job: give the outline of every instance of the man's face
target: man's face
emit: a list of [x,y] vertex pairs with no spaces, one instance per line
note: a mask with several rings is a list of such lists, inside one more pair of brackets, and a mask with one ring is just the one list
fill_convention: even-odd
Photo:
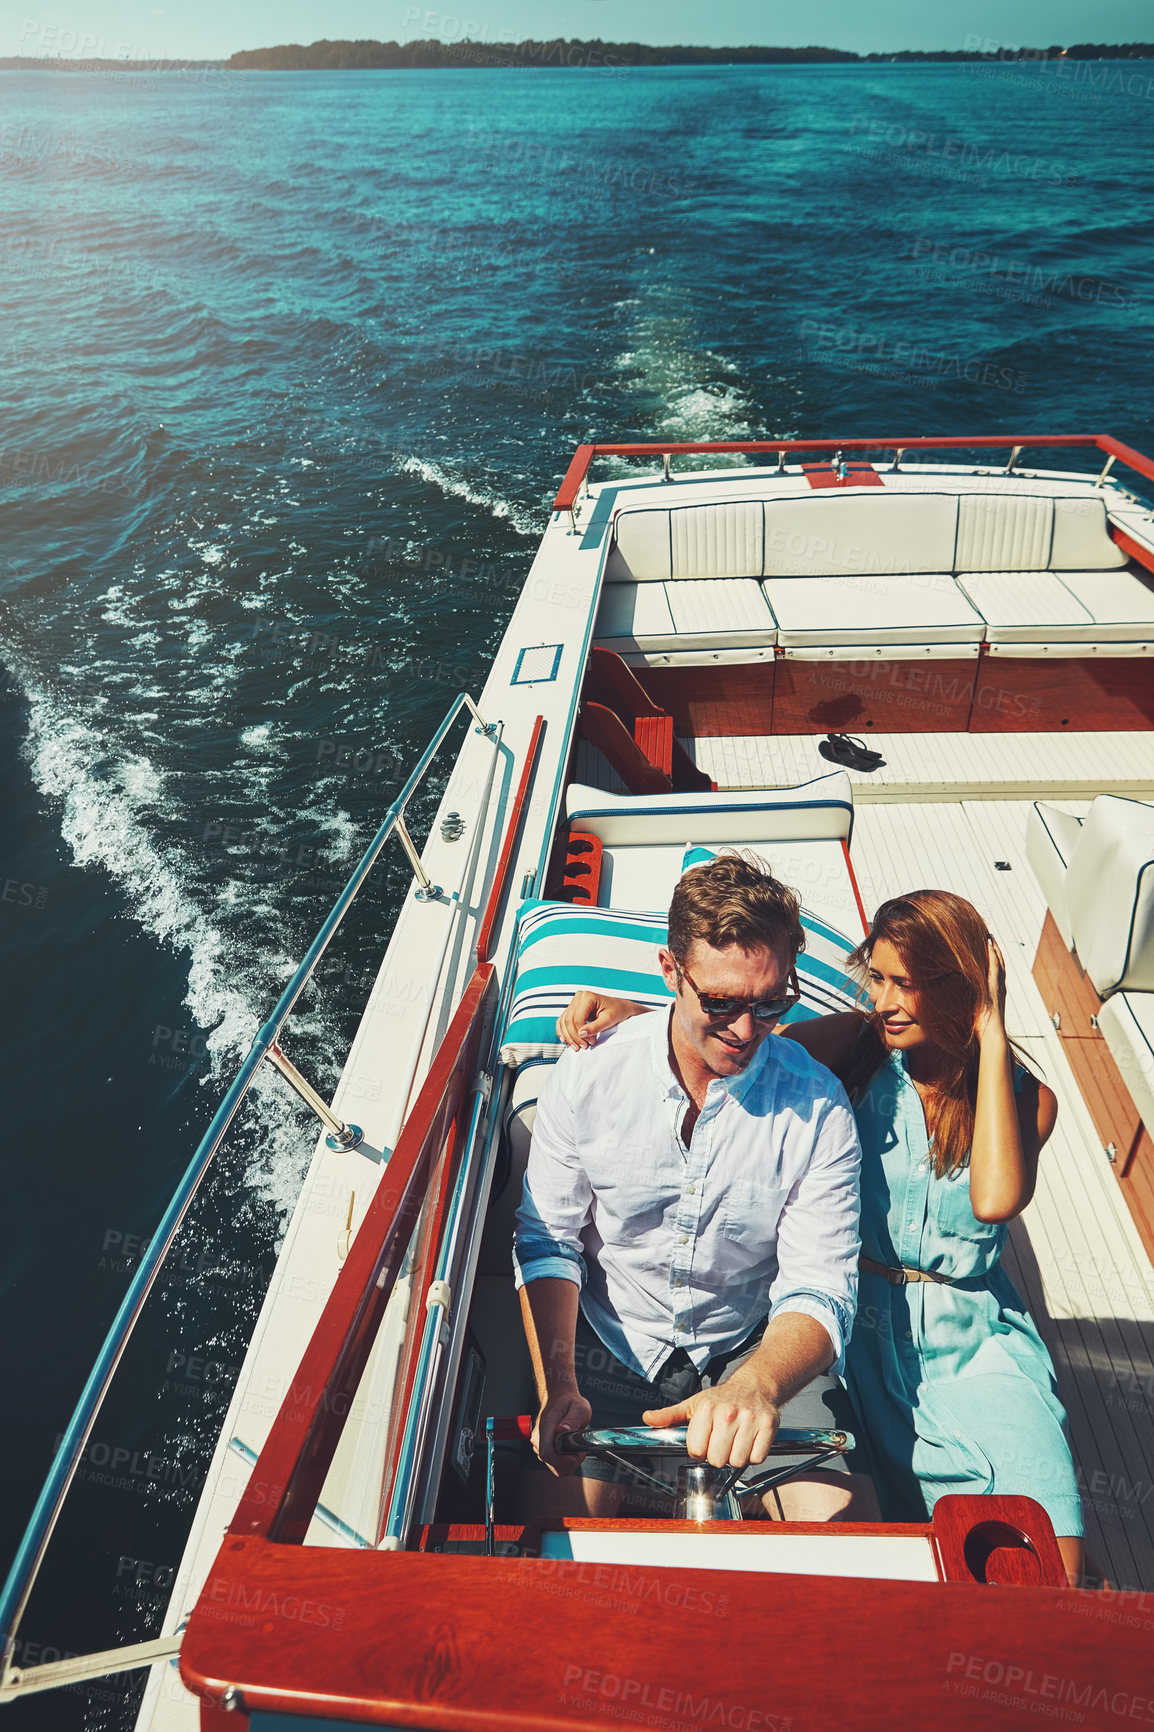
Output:
[[[701,1007],[697,994],[667,948],[659,954],[666,985],[676,992],[672,1029],[675,1058],[694,1060],[715,1076],[728,1077],[743,1072],[775,1024],[754,1018],[748,1008],[727,1016],[708,1015]],[[785,947],[760,947],[747,951],[735,945],[719,949],[698,941],[684,962],[700,994],[755,1000],[770,1000],[787,995],[795,959]]]

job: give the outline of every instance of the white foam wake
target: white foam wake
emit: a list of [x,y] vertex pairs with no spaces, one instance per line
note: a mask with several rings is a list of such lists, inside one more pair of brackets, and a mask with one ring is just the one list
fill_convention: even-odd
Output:
[[545,526],[545,513],[543,509],[535,514],[526,511],[487,488],[477,486],[460,476],[455,475],[442,465],[410,455],[401,465],[402,472],[417,475],[450,496],[458,497],[483,508],[496,518],[506,520],[518,533],[527,537],[540,538]]
[[[196,1024],[206,1031],[210,1086],[231,1078],[269,1007],[256,1004],[239,980],[226,936],[188,895],[171,860],[157,847],[148,833],[148,814],[155,811],[164,797],[164,776],[146,757],[129,752],[108,738],[97,714],[73,714],[38,678],[14,659],[8,663],[23,687],[30,706],[30,724],[24,752],[38,789],[61,806],[61,833],[77,865],[102,869],[119,886],[138,925],[165,945],[188,955],[188,984],[184,1002]],[[282,1213],[292,1206],[311,1151],[311,1138],[301,1138],[295,1114],[274,1077],[257,1077],[250,1095],[250,1117],[257,1143],[247,1176],[254,1189]],[[294,964],[287,956],[262,961],[262,973],[287,977]]]

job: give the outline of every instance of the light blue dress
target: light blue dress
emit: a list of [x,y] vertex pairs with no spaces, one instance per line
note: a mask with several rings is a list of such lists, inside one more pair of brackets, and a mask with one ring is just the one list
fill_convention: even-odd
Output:
[[1081,1507],[1050,1355],[999,1261],[1007,1226],[978,1221],[970,1206],[968,1165],[952,1177],[935,1178],[922,1105],[900,1054],[891,1054],[854,1107],[863,1150],[861,1214],[862,1254],[879,1263],[939,1272],[962,1282],[958,1287],[926,1283],[893,1286],[882,1276],[861,1272],[858,1312],[846,1360],[846,1382],[869,1452],[884,1519],[924,1522],[940,1494],[1028,1494],[1045,1507],[1057,1535],[1082,1535]]

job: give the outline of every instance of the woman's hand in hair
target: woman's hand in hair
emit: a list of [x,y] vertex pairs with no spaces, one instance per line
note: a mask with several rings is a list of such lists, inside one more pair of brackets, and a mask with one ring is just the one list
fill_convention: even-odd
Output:
[[997,943],[991,935],[987,935],[988,957],[987,995],[984,1003],[979,1007],[975,1019],[975,1033],[980,1045],[989,1038],[1001,1042],[1006,1042],[1005,1017],[1006,995],[1007,987],[1005,961]]
[[574,1050],[579,1051],[594,1044],[599,1036],[610,1028],[632,1016],[645,1013],[648,1007],[627,1000],[584,990],[576,993],[557,1022],[557,1036]]
[[1056,1117],[1056,1097],[1046,1085],[1028,1075],[1028,1086],[1014,1090],[1014,1055],[1005,1029],[1006,973],[1003,955],[992,937],[988,937],[989,967],[987,1000],[975,1016],[975,1031],[979,1044],[979,1063],[969,1175],[970,1202],[976,1219],[992,1223],[1012,1220],[1026,1207],[1034,1193],[1040,1151],[1052,1132]]

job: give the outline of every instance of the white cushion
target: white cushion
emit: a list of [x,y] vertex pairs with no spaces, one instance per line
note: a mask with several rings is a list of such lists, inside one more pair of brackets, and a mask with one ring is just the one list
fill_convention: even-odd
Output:
[[1120,992],[1105,1001],[1098,1017],[1099,1027],[1147,1131],[1154,1137],[1154,994],[1143,992]]
[[1154,633],[1154,592],[1135,575],[1127,571],[1090,570],[1086,571],[1062,571],[1059,579],[1094,621],[1094,636],[1101,641],[1126,641],[1130,639],[1149,639]]
[[671,582],[665,586],[666,599],[678,634],[677,648],[743,647],[775,644],[777,635],[776,621],[756,579],[713,578]]
[[1072,947],[1073,941],[1067,904],[1066,879],[1070,861],[1082,830],[1082,819],[1065,813],[1049,803],[1035,802],[1028,815],[1026,833],[1026,856],[1045,897],[1049,909],[1065,943]]
[[768,501],[765,507],[765,573],[767,577],[800,577],[852,573],[953,572],[958,498],[948,494],[890,494],[876,488],[860,493],[835,494],[826,489],[807,497]]
[[672,578],[761,578],[763,570],[763,507],[761,501],[736,501],[676,509],[670,512],[671,572]]
[[618,652],[636,650],[668,650],[677,646],[678,637],[663,585],[658,583],[614,583],[603,586],[594,635],[595,643]]
[[660,581],[671,577],[669,512],[665,508],[621,513],[614,522],[614,541],[606,566],[606,583]]
[[1126,565],[1126,556],[1110,536],[1105,506],[1102,499],[1083,496],[1075,499],[1059,499],[1055,501],[1052,544],[1048,563],[1054,570],[1107,569]]
[[718,845],[849,838],[852,828],[852,786],[847,771],[838,770],[793,788],[766,791],[615,796],[589,786],[571,783],[566,793],[566,814],[576,828],[593,833],[606,845],[614,846],[701,842]]
[[982,642],[986,625],[948,573],[928,573],[768,579],[762,587],[778,622],[779,645],[855,645]]
[[614,543],[606,567],[606,583],[663,581],[667,579],[719,578],[760,578],[763,571],[763,506],[761,500],[744,500],[669,509],[656,508],[621,512],[614,521]]
[[1074,944],[1081,964],[1100,996],[1120,989],[1154,991],[1154,805],[1102,794],[1094,800],[1072,856],[1066,880],[1067,903]]
[[959,503],[955,569],[970,571],[1011,570],[1037,570],[1048,566],[1051,546],[1054,503],[1052,498],[989,492],[961,496]]
[[1004,643],[1045,641],[1092,640],[1097,634],[1092,616],[1052,571],[1002,571],[962,572],[955,581],[987,622],[986,641]]

